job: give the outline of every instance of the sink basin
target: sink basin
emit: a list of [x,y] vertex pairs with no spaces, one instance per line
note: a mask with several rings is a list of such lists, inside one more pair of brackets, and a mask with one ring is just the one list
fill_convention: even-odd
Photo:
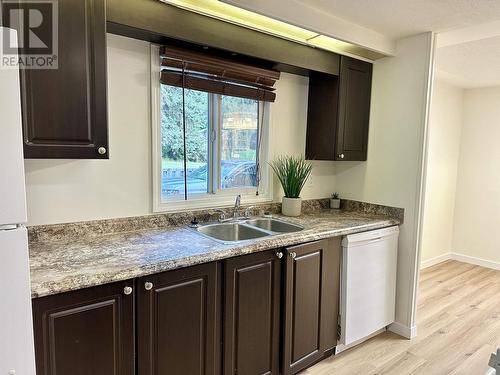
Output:
[[259,238],[271,235],[270,234],[256,228],[246,225],[238,223],[217,223],[202,226],[196,229],[200,233],[222,241],[240,241]]
[[246,221],[247,224],[269,231],[279,233],[288,233],[300,231],[304,229],[302,226],[290,223],[275,219],[267,218],[258,218]]

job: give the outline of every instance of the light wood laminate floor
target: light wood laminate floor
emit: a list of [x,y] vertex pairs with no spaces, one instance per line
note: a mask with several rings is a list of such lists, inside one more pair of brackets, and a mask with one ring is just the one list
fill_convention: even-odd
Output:
[[488,369],[487,365],[490,355],[500,344],[500,271],[490,269],[455,261],[447,261],[421,271],[418,298],[417,323],[417,337],[412,340],[407,340],[389,332],[382,333],[358,346],[322,361],[300,375],[370,375],[391,374],[398,375],[413,374],[438,375],[443,374],[484,375]]

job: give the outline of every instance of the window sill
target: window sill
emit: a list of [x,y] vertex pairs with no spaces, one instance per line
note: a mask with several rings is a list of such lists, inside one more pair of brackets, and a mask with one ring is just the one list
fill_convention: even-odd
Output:
[[[211,197],[189,200],[173,200],[169,202],[165,202],[159,203],[152,208],[154,213],[170,212],[189,211],[203,209],[208,209],[230,207],[234,206],[235,201],[235,197],[222,196],[218,197],[215,196]],[[241,203],[243,207],[250,205],[257,204],[269,203],[273,201],[272,197],[266,194],[258,196],[242,195]]]

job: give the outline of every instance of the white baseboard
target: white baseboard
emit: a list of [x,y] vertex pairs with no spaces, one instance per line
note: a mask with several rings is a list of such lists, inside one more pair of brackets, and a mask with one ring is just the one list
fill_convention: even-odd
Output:
[[394,322],[388,326],[388,330],[399,335],[408,339],[411,339],[417,336],[417,327],[415,326],[407,326],[397,322]]
[[421,262],[420,267],[420,269],[424,269],[443,262],[452,259],[452,254],[453,253],[449,252],[427,260]]
[[483,259],[466,255],[456,253],[452,253],[452,257],[451,259],[480,266],[497,270],[500,270],[500,262],[497,262]]
[[335,350],[335,354],[338,354],[353,347],[358,345],[367,340],[382,333],[386,331],[386,328],[381,328],[383,329],[378,330],[370,335],[354,342],[348,345],[345,345],[341,344],[337,345]]
[[421,262],[420,267],[421,270],[432,266],[448,260],[454,260],[462,262],[476,265],[497,270],[500,270],[500,262],[491,261],[480,258],[452,252],[450,252],[441,255]]

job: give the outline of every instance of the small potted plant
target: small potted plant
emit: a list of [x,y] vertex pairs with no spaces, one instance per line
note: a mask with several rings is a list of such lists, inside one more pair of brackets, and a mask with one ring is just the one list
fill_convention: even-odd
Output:
[[339,197],[339,193],[335,192],[336,193],[332,193],[330,200],[330,208],[335,209],[339,209],[341,201]]
[[282,156],[269,163],[279,180],[284,192],[284,196],[282,200],[282,213],[287,216],[299,216],[301,212],[301,205],[302,201],[300,197],[301,190],[304,186],[307,179],[310,175],[312,170],[312,164],[304,159],[303,157],[287,156]]

